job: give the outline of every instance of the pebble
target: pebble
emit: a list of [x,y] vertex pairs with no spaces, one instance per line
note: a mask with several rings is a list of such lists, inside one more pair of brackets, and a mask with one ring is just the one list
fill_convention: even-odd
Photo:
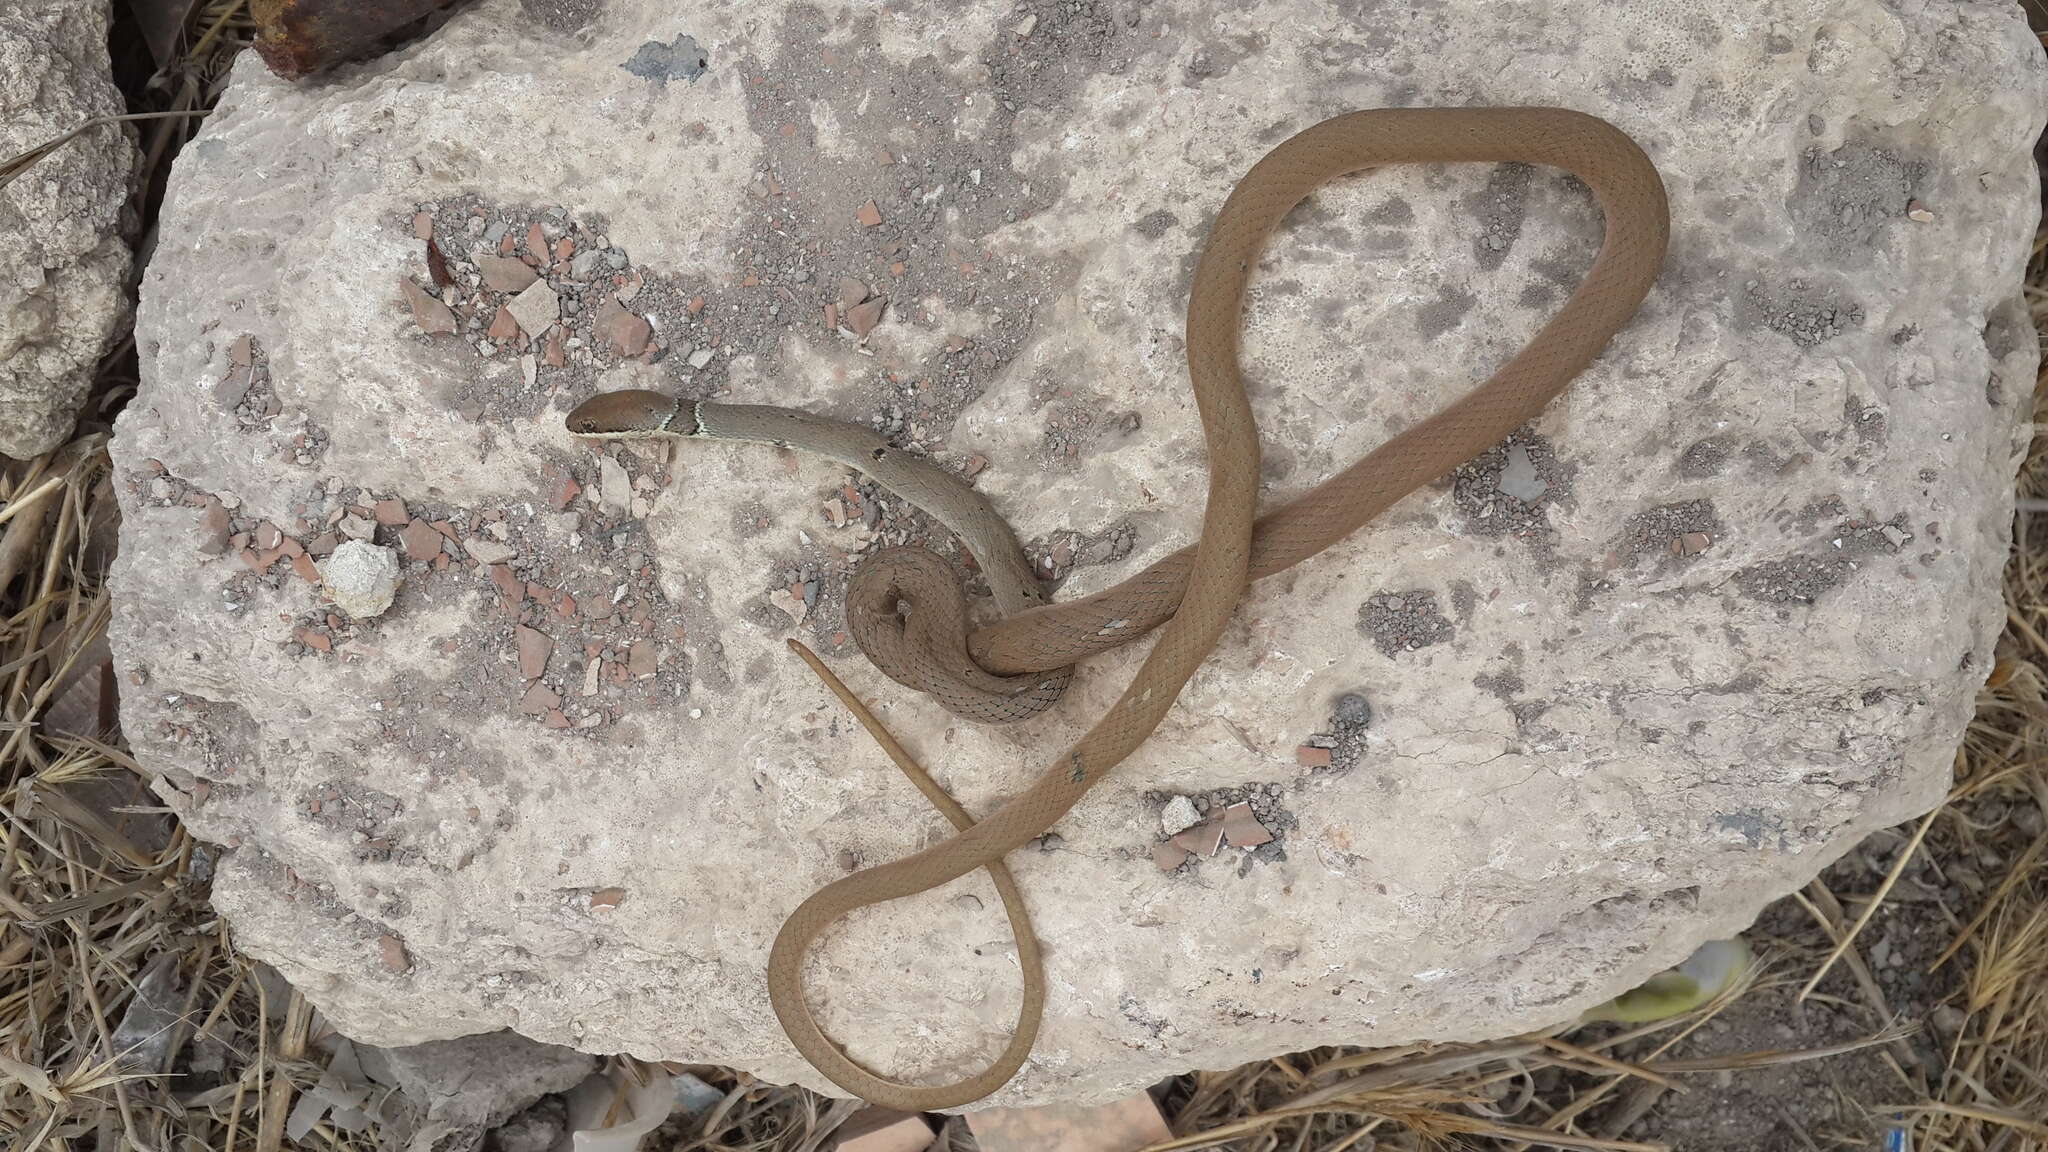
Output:
[[645,318],[628,310],[613,297],[608,297],[597,309],[592,322],[593,335],[609,343],[618,354],[625,357],[637,356],[646,349],[652,334],[652,327]]
[[786,588],[778,588],[767,596],[770,604],[789,617],[792,621],[800,623],[808,615],[807,606],[801,596],[792,593]]
[[1161,871],[1170,873],[1179,869],[1190,858],[1191,853],[1174,842],[1168,841],[1153,845],[1152,854],[1155,864]]
[[887,297],[875,297],[845,311],[844,324],[857,337],[864,337],[871,333],[878,324],[887,305]]
[[228,509],[216,499],[207,505],[199,532],[199,551],[206,555],[222,555],[226,550],[231,527]]
[[1962,1030],[1967,1020],[1966,1014],[1955,1006],[1945,1004],[1935,1008],[1931,1015],[1931,1021],[1937,1031],[1946,1036],[1954,1036]]
[[859,207],[856,212],[856,219],[863,226],[869,228],[877,227],[883,223],[883,218],[875,201],[871,199]]
[[530,338],[539,336],[559,319],[559,297],[545,281],[537,281],[514,297],[505,306],[521,330]]
[[511,546],[483,537],[470,536],[463,540],[463,546],[470,556],[484,564],[497,564],[505,562],[517,554],[517,550]]
[[401,286],[417,325],[425,335],[454,334],[457,329],[454,313],[446,305],[409,279],[401,279]]
[[317,565],[323,586],[338,608],[357,619],[373,618],[387,610],[393,601],[400,579],[398,554],[391,549],[353,539],[340,544],[332,555]]
[[630,480],[623,466],[609,456],[603,456],[599,458],[600,482],[600,502],[606,508],[619,513],[629,512],[632,496]]
[[1175,835],[1172,839],[1173,843],[1194,854],[1202,856],[1213,856],[1222,843],[1226,824],[1222,818],[1210,818]]
[[640,639],[633,642],[628,650],[627,663],[628,675],[636,679],[647,679],[656,675],[658,668],[657,652],[652,640]]
[[710,363],[714,355],[713,350],[708,347],[695,349],[690,355],[687,361],[692,368],[701,369]]
[[1525,446],[1518,444],[1507,450],[1505,463],[1497,483],[1500,491],[1526,504],[1539,500],[1547,491],[1547,482],[1541,479]]
[[528,680],[537,680],[542,676],[553,647],[553,642],[551,638],[535,629],[521,625],[516,628],[516,648],[521,677]]
[[1171,837],[1199,823],[1202,817],[1195,804],[1188,796],[1175,796],[1164,805],[1160,818],[1164,835]]
[[495,292],[508,293],[518,293],[530,286],[539,278],[537,272],[518,258],[479,254],[476,259],[485,285]]
[[604,253],[594,248],[576,254],[570,262],[570,277],[576,280],[588,281],[597,274],[600,264],[604,262]]
[[426,520],[414,519],[400,533],[400,540],[409,558],[422,562],[430,561],[442,552],[443,536]]

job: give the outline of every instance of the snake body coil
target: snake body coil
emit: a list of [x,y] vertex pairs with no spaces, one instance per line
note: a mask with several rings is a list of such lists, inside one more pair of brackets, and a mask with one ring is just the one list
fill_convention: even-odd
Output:
[[[1018,1027],[999,1059],[981,1073],[949,1085],[917,1086],[882,1079],[853,1061],[819,1029],[803,996],[801,964],[807,949],[834,921],[857,908],[923,892],[982,867],[995,872],[1016,925],[1021,914],[1000,859],[1046,831],[1151,733],[1215,643],[1249,580],[1276,573],[1332,545],[1401,498],[1488,449],[1532,418],[1598,355],[1644,299],[1662,264],[1668,238],[1668,209],[1662,182],[1641,149],[1622,132],[1596,117],[1554,107],[1364,110],[1326,120],[1277,145],[1239,182],[1216,217],[1194,278],[1186,319],[1189,372],[1210,455],[1210,480],[1200,540],[1109,589],[1057,606],[1031,602],[965,638],[940,639],[916,619],[961,594],[942,563],[887,559],[881,581],[858,574],[849,614],[868,612],[878,632],[904,641],[888,674],[907,683],[938,683],[949,708],[979,719],[1029,715],[1056,697],[1073,662],[1157,629],[1158,641],[1118,701],[1073,747],[1050,762],[1035,781],[993,813],[924,851],[841,878],[812,894],[787,918],[770,952],[768,981],[772,1004],[791,1040],[812,1064],[842,1088],[880,1105],[910,1111],[961,1106],[997,1090],[1020,1068],[1034,1041],[1046,988],[1035,948],[1018,929],[1025,994]],[[1254,521],[1260,444],[1238,371],[1239,319],[1247,279],[1264,242],[1285,215],[1315,187],[1340,174],[1388,163],[1517,162],[1564,169],[1590,187],[1605,216],[1604,243],[1579,288],[1529,344],[1484,383],[1315,488]],[[997,591],[1022,604],[1038,593],[1014,536],[978,494],[940,470],[884,478],[872,468],[910,460],[864,430],[784,409],[701,404],[690,417],[696,429],[672,429],[683,403],[649,393],[614,393],[596,397],[569,415],[569,430],[586,436],[703,435],[760,440],[820,452],[867,472],[960,533],[996,587],[999,571],[1019,562],[1026,591]],[[894,625],[898,598],[913,600],[912,633]]]

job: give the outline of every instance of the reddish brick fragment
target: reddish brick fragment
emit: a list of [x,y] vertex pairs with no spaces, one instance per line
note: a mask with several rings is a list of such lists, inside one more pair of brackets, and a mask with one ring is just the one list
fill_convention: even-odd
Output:
[[581,487],[572,475],[564,473],[549,490],[548,502],[551,508],[556,511],[564,510],[581,493]]
[[1198,856],[1213,856],[1221,844],[1224,832],[1223,819],[1219,815],[1210,817],[1202,822],[1175,835],[1172,839],[1173,843]]
[[1191,855],[1186,849],[1171,841],[1155,844],[1152,849],[1152,856],[1157,867],[1164,872],[1173,872],[1183,865]]
[[1273,836],[1257,819],[1248,803],[1238,803],[1228,807],[1223,815],[1222,830],[1227,840],[1233,847],[1244,848],[1254,847],[1273,841]]
[[521,625],[516,628],[516,644],[519,669],[522,677],[529,680],[536,680],[542,676],[554,644],[551,638],[535,629]]

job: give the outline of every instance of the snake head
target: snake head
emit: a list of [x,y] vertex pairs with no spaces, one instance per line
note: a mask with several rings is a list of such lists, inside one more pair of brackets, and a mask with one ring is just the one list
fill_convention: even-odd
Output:
[[598,395],[580,404],[566,416],[565,425],[569,432],[578,436],[606,439],[624,439],[687,434],[690,430],[671,427],[685,408],[686,402],[680,398],[648,390],[619,390]]

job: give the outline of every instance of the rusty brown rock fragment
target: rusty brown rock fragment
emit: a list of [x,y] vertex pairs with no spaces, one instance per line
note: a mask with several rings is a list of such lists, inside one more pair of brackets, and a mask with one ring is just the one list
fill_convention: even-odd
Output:
[[875,297],[845,311],[844,316],[846,327],[858,337],[864,337],[871,333],[880,321],[887,303],[887,297]]
[[414,519],[400,532],[400,540],[409,558],[421,562],[429,561],[441,553],[443,537],[433,526],[424,520]]
[[451,334],[456,331],[456,322],[453,313],[446,304],[431,295],[409,279],[401,279],[400,284],[420,331],[428,335]]
[[623,307],[616,298],[608,296],[598,309],[593,319],[593,334],[608,343],[622,356],[634,356],[645,350],[651,335],[651,327],[648,321]]
[[1154,862],[1162,872],[1173,872],[1183,865],[1190,856],[1189,852],[1178,844],[1170,841],[1154,844],[1152,851]]
[[199,551],[206,555],[220,555],[226,552],[231,525],[229,512],[217,499],[209,498],[204,513],[199,533]]
[[1213,856],[1220,846],[1224,832],[1224,822],[1220,816],[1211,816],[1202,822],[1175,835],[1171,842],[1190,853],[1201,856]]
[[524,262],[512,257],[482,255],[477,258],[477,264],[487,287],[494,291],[504,293],[516,293],[524,290],[538,279],[538,274]]
[[520,674],[524,679],[536,680],[542,676],[553,647],[553,641],[545,634],[527,626],[521,625],[516,628],[516,647]]
[[1268,843],[1274,839],[1270,832],[1258,821],[1249,803],[1239,803],[1228,806],[1222,820],[1222,830],[1225,837],[1233,847],[1248,848]]
[[383,40],[432,12],[452,6],[460,0],[252,0],[251,11],[257,26],[256,50],[275,75],[291,80],[301,79],[343,62],[375,54]]
[[629,649],[627,664],[628,674],[635,679],[642,679],[654,676],[657,672],[657,654],[653,641],[642,639],[633,642]]

